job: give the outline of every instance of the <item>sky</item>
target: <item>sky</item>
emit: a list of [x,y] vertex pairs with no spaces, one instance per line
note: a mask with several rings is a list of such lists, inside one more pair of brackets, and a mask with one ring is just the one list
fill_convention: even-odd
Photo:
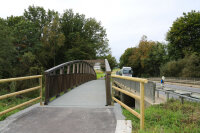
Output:
[[109,47],[111,48],[112,54],[118,61],[120,57],[124,52],[128,48],[137,46],[142,36],[145,35],[148,37],[148,40],[164,42],[167,43],[165,39],[166,38],[166,34],[174,22],[178,17],[182,16],[183,12],[189,12],[192,10],[200,11],[200,0],[0,0],[0,18],[6,18],[12,15],[16,16],[23,15],[24,9],[27,9],[29,5],[40,6],[46,9],[53,9],[61,14],[67,9],[72,9],[76,13],[85,14],[87,18],[92,17],[101,22],[102,26],[106,29],[108,40],[109,38]]

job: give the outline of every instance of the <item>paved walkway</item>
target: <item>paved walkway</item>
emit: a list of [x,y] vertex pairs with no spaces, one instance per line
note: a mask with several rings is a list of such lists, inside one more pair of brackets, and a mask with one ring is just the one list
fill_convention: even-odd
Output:
[[105,106],[106,102],[105,84],[105,80],[94,80],[83,84],[51,102],[48,106],[39,107],[35,107],[35,108],[28,111],[13,118],[8,125],[5,120],[4,122],[7,124],[2,131],[0,127],[0,133],[115,133],[116,124],[116,120],[114,108],[112,107]]
[[86,107],[90,106],[95,107],[105,107],[106,103],[106,99],[105,84],[105,80],[93,80],[79,86],[73,89],[69,92],[61,96],[48,104],[51,106],[71,106]]

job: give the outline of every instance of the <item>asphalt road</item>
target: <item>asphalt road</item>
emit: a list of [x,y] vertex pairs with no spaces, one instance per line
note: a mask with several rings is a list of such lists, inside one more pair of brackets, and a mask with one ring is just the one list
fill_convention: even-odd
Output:
[[[188,91],[191,92],[196,93],[200,93],[200,88],[189,87],[187,86],[176,85],[168,84],[164,84],[164,86],[168,88],[172,88],[178,90]],[[161,86],[161,84],[160,83],[156,83],[156,86]]]

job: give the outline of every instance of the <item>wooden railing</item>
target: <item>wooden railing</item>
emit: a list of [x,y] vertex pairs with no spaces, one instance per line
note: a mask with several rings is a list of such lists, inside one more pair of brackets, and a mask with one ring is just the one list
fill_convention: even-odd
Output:
[[[114,76],[116,75],[110,77],[112,77],[112,99],[118,103],[122,106],[129,111],[138,118],[140,119],[140,129],[144,129],[144,83],[148,83],[148,80],[139,78],[128,77],[122,76]],[[114,83],[116,78],[118,79],[122,79],[126,80],[135,81],[140,83],[140,94],[138,97],[138,95],[123,89],[117,87]],[[140,113],[137,112],[125,104],[121,101],[114,97],[114,90],[118,91],[131,97],[135,99],[140,101]]]
[[106,92],[106,103],[107,105],[111,105],[111,71],[110,66],[107,59],[105,59],[105,78]]
[[60,96],[60,95],[63,91],[64,93],[77,86],[88,81],[97,79],[96,78],[96,74],[92,66],[87,62],[86,61],[76,60],[77,61],[72,61],[61,64],[50,69],[46,71],[45,72],[45,77],[46,81],[45,86],[46,84],[45,91],[45,104],[49,104],[48,103],[52,97],[56,97]]
[[38,86],[31,88],[23,90],[16,92],[15,92],[8,94],[2,95],[0,96],[0,100],[4,99],[18,95],[26,93],[40,89],[40,96],[36,98],[23,103],[8,109],[1,112],[0,111],[0,116],[1,116],[7,113],[19,108],[34,102],[40,99],[40,105],[42,105],[42,75],[37,75],[35,76],[30,76],[24,77],[14,78],[4,79],[0,79],[0,83],[3,83],[15,81],[27,80],[32,79],[37,79],[38,77],[39,81],[39,86]]

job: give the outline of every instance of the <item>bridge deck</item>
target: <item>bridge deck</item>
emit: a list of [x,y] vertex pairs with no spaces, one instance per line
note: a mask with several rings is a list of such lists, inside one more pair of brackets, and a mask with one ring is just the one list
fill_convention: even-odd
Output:
[[[116,120],[114,108],[112,107],[105,106],[106,102],[105,84],[105,80],[93,80],[79,86],[75,88],[69,92],[63,95],[51,102],[50,102],[48,106],[38,107],[32,109],[25,113],[21,114],[13,119],[13,121],[9,124],[5,121],[7,125],[3,130],[0,130],[0,132],[5,133],[64,133],[114,133],[115,131],[117,120]],[[1,123],[0,124],[2,127]]]
[[88,107],[86,106],[100,107],[104,107],[106,104],[106,98],[105,85],[105,81],[103,80],[94,80],[83,84],[73,89],[69,92],[61,96],[48,104],[51,106],[81,106]]

